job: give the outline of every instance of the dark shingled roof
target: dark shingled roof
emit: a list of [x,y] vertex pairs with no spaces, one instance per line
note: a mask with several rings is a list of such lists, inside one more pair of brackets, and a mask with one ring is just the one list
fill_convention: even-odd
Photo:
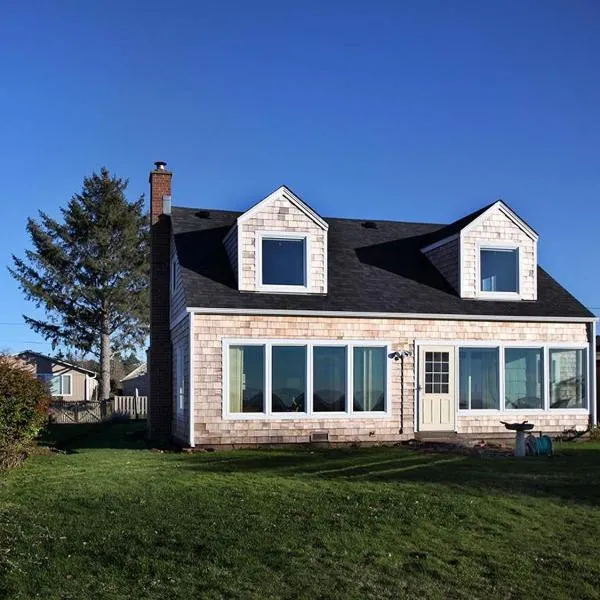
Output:
[[[534,301],[479,301],[460,298],[443,277],[419,250],[445,236],[446,232],[464,219],[450,225],[375,221],[376,228],[366,228],[361,220],[324,218],[329,225],[328,240],[328,293],[324,295],[303,295],[239,292],[222,240],[242,213],[218,210],[172,207],[172,220],[175,243],[182,274],[186,305],[192,307],[242,309],[269,309],[403,313],[559,317],[591,317],[595,316],[538,266],[538,299]],[[472,220],[488,207],[464,218]]]

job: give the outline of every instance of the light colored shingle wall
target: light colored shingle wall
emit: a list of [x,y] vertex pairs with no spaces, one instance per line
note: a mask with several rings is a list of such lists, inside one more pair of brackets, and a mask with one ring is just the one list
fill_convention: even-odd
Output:
[[292,203],[284,197],[280,196],[265,204],[260,210],[238,226],[238,242],[241,246],[241,265],[238,270],[238,285],[240,290],[247,291],[257,291],[256,256],[257,233],[262,231],[275,232],[307,233],[309,238],[310,256],[308,256],[309,286],[308,293],[326,293],[326,261],[327,233],[316,223]]
[[460,293],[459,256],[459,239],[457,238],[447,243],[425,253],[431,262],[457,293]]
[[[413,349],[415,340],[483,340],[582,343],[587,341],[585,324],[466,321],[400,320],[383,319],[280,316],[194,315],[194,406],[195,438],[197,444],[255,444],[309,442],[312,431],[328,430],[330,442],[393,442],[414,437],[414,358],[405,359],[402,384],[402,364],[391,360],[387,365],[391,370],[391,413],[389,418],[355,417],[339,418],[228,420],[222,418],[222,391],[223,369],[222,360],[223,338],[238,338],[389,341],[394,350]],[[499,419],[512,420],[505,412],[485,417],[459,417],[459,431],[478,433],[481,426],[488,431],[503,431]],[[553,415],[544,416],[532,415],[530,421],[544,424],[560,420],[559,430],[587,422],[587,415],[568,417]]]
[[462,277],[461,296],[467,298],[477,298],[478,284],[478,277],[479,247],[488,243],[514,245],[519,246],[520,276],[520,289],[522,300],[535,300],[537,296],[537,243],[503,212],[500,206],[496,206],[480,221],[472,228],[462,234]]

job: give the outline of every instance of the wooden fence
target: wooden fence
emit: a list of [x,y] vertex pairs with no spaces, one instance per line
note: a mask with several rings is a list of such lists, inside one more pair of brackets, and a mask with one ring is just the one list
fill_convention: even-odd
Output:
[[64,424],[73,423],[92,423],[104,421],[110,418],[111,410],[110,401],[76,401],[54,400],[50,406],[49,416],[51,422]]
[[113,399],[113,418],[147,419],[147,396],[115,396]]
[[54,423],[90,423],[106,421],[112,419],[147,419],[147,396],[116,396],[109,400],[103,401],[74,401],[56,400],[51,403],[50,410],[50,421]]

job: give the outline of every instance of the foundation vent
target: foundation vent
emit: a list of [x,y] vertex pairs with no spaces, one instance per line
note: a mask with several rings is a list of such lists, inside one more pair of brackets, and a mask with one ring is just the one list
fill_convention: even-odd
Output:
[[313,442],[328,442],[328,435],[329,437],[328,431],[320,431],[318,432],[312,432],[310,438],[312,443]]

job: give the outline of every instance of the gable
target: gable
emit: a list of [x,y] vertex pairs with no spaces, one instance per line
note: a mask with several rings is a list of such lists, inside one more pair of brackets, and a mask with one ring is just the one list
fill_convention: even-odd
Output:
[[518,299],[525,300],[535,300],[537,296],[537,246],[538,236],[533,230],[502,202],[497,202],[462,230],[460,234],[461,278],[461,296],[467,298],[477,298],[483,295],[480,290],[480,258],[482,248],[515,248],[518,253],[518,278],[519,288]]
[[[522,233],[534,241],[538,241],[538,234],[508,206],[501,200],[499,200],[488,207],[475,218],[466,224],[460,231],[462,236],[468,235],[474,230],[479,230],[483,227],[497,228],[499,230],[504,229],[508,232],[517,229]],[[512,227],[508,225],[509,221],[512,225]]]
[[328,224],[287,188],[282,187],[241,215],[224,240],[231,266],[237,277],[238,290],[256,292],[286,292],[286,286],[268,286],[263,284],[262,275],[262,258],[261,249],[263,239],[270,237],[295,239],[303,241],[305,269],[305,285],[289,290],[295,293],[315,293],[322,294],[327,292],[327,238]]
[[256,218],[257,214],[269,214],[273,204],[280,208],[288,208],[293,211],[297,216],[301,213],[321,228],[326,231],[328,227],[327,223],[309,206],[305,203],[288,188],[286,186],[282,186],[249,209],[240,216],[237,221],[238,227],[251,219]]

